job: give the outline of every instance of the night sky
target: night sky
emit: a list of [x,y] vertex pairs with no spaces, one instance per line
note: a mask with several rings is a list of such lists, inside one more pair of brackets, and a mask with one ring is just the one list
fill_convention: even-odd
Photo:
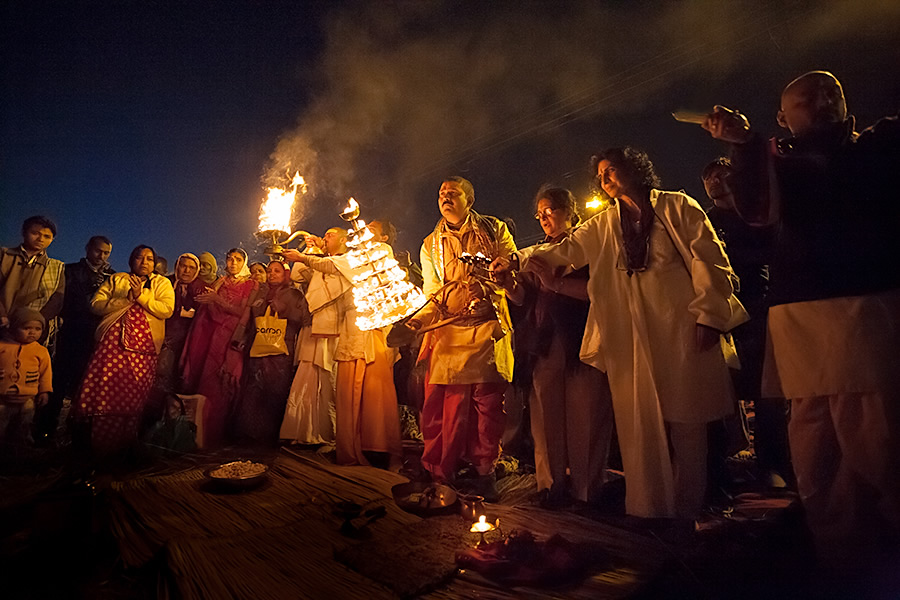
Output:
[[631,144],[647,150],[668,189],[682,189],[702,200],[699,169],[725,149],[697,127],[674,122],[668,113],[679,107],[706,110],[718,103],[741,109],[761,132],[777,134],[774,117],[782,85],[809,69],[830,69],[843,83],[850,108],[862,128],[900,107],[900,3],[896,2],[689,2],[300,2],[52,2],[5,0],[2,4],[2,90],[0,94],[0,244],[18,245],[21,220],[42,213],[57,222],[60,231],[48,254],[68,262],[79,259],[87,237],[103,233],[114,241],[112,264],[122,270],[131,247],[146,242],[171,261],[183,251],[221,253],[240,243],[253,253],[253,233],[264,186],[299,168],[311,186],[298,209],[299,227],[318,233],[340,222],[336,216],[349,194],[361,201],[364,219],[389,218],[401,229],[400,245],[415,250],[437,220],[436,193],[442,176],[459,173],[475,182],[477,211],[516,219],[521,240],[533,239],[539,229],[533,218],[532,196],[542,183],[564,184],[583,197],[588,191],[587,159],[600,148]]

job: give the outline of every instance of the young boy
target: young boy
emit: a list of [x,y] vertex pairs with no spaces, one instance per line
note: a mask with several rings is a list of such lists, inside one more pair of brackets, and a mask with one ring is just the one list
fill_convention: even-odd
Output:
[[38,343],[45,325],[45,319],[41,313],[33,309],[18,308],[9,317],[10,326],[0,341],[0,443],[18,445],[30,441],[30,428],[35,408],[45,404],[52,389],[52,374],[50,357],[47,348]]
[[61,261],[47,257],[46,251],[56,237],[57,227],[51,220],[42,216],[33,216],[25,220],[22,226],[23,243],[17,248],[0,248],[0,330],[8,326],[10,314],[17,308],[24,307],[39,310],[45,319],[42,341],[44,345],[52,348],[55,337],[57,318],[63,305],[65,286],[64,265]]

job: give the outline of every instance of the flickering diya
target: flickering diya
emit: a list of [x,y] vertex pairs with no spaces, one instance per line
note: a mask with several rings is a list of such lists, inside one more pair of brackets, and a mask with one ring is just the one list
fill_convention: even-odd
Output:
[[491,531],[499,530],[499,518],[494,525],[493,523],[487,522],[485,515],[480,515],[477,522],[473,523],[470,529],[470,532],[479,534],[480,538],[476,546],[477,548],[486,543],[485,534]]

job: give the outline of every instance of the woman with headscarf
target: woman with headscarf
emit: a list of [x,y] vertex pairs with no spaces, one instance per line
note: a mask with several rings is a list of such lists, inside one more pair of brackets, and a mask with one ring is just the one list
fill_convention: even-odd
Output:
[[[588,268],[558,272],[550,269],[521,273],[517,279],[508,278],[505,282],[515,326],[516,366],[531,380],[530,400],[531,428],[534,444],[536,480],[542,504],[547,507],[559,507],[574,499],[584,502],[596,499],[603,483],[613,426],[613,413],[608,381],[605,374],[579,360],[579,351],[590,305],[587,294]],[[545,235],[542,244],[556,244],[567,238],[580,221],[575,198],[568,189],[545,187],[535,197],[535,214]]]
[[199,279],[207,285],[212,286],[218,278],[218,264],[213,254],[209,252],[204,252],[199,255],[200,268]]
[[150,246],[138,245],[129,257],[130,273],[116,273],[100,287],[92,299],[92,310],[103,318],[96,332],[98,343],[88,366],[73,408],[74,421],[84,426],[94,452],[101,455],[109,455],[137,441],[139,420],[155,377],[157,357],[164,340],[165,322],[174,311],[174,291],[168,279],[153,272],[156,259],[155,251]]
[[[235,409],[235,434],[237,439],[273,445],[278,442],[280,429],[294,374],[294,358],[296,342],[300,329],[311,325],[311,318],[305,294],[291,286],[290,271],[285,262],[273,261],[267,267],[267,288],[264,302],[251,308],[251,323],[265,314],[268,308],[271,315],[287,321],[284,336],[287,353],[248,358],[241,397]],[[247,340],[248,347],[252,347],[255,328],[249,327],[250,333]]]
[[179,256],[175,264],[175,274],[168,277],[173,284],[175,295],[175,306],[173,314],[166,322],[165,338],[159,357],[157,373],[159,387],[168,392],[181,391],[181,382],[179,381],[177,369],[193,319],[199,306],[195,301],[195,297],[205,292],[206,285],[199,277],[201,264],[199,258],[191,253],[184,253]]
[[182,377],[186,394],[202,394],[206,399],[203,422],[205,446],[210,447],[221,445],[226,441],[227,426],[239,389],[245,360],[244,351],[245,328],[249,315],[249,307],[255,303],[260,289],[259,283],[250,279],[246,251],[234,247],[226,254],[226,275],[195,297],[194,301],[200,305],[188,335],[181,359]]

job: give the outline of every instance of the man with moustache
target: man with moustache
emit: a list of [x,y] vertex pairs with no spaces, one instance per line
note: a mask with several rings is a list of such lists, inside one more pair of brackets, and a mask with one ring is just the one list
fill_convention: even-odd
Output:
[[85,256],[77,262],[65,265],[65,285],[66,291],[60,316],[63,321],[58,334],[57,351],[53,367],[53,389],[48,402],[39,412],[35,421],[37,443],[52,439],[57,427],[59,416],[65,396],[74,396],[94,349],[94,334],[101,319],[91,310],[91,301],[98,288],[115,273],[108,261],[112,248],[110,240],[101,234],[90,238],[85,247]]
[[491,282],[473,277],[473,266],[460,260],[462,254],[482,254],[490,260],[509,257],[517,249],[505,223],[496,218],[479,214],[472,209],[475,199],[474,188],[467,179],[455,175],[444,180],[439,190],[438,205],[442,217],[431,234],[425,238],[420,254],[426,294],[434,299],[407,324],[417,330],[455,316],[458,320],[425,333],[418,361],[427,361],[428,368],[421,426],[425,445],[421,462],[435,480],[453,482],[465,488],[467,482],[455,480],[464,461],[470,464],[478,477],[468,483],[471,490],[491,501],[497,498],[494,469],[504,428],[503,394],[512,377],[513,360],[509,314],[504,291]]
[[703,125],[714,137],[731,143],[733,172],[729,181],[738,213],[752,225],[775,225],[777,234],[770,273],[769,341],[763,387],[781,390],[792,403],[789,437],[799,493],[820,555],[829,565],[849,569],[876,564],[887,548],[896,552],[900,543],[900,376],[894,353],[900,345],[900,204],[897,200],[894,179],[900,167],[900,121],[895,117],[883,119],[867,130],[857,134],[853,117],[848,115],[841,84],[830,72],[813,71],[796,78],[783,90],[777,122],[792,135],[784,140],[767,140],[752,130],[742,114],[717,105]]

